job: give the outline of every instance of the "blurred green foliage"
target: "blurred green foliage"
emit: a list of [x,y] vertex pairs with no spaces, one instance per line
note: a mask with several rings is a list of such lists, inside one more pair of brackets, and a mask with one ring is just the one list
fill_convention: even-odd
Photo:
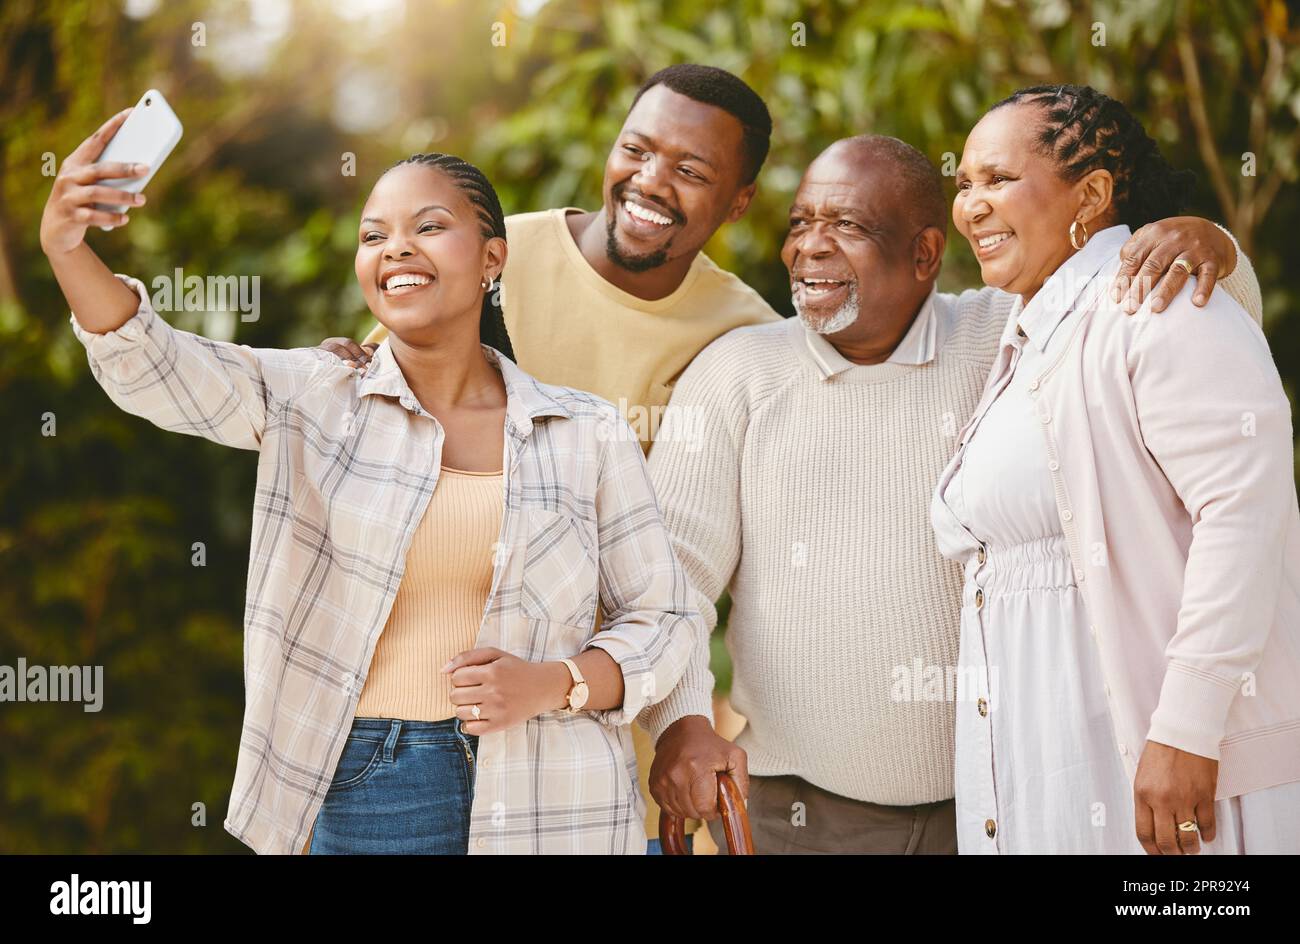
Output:
[[[358,211],[374,178],[393,161],[417,150],[457,152],[489,172],[508,212],[598,203],[604,158],[639,82],[672,61],[700,61],[737,71],[767,98],[775,120],[773,148],[751,211],[715,238],[708,252],[788,313],[786,278],[778,257],[788,203],[808,160],[838,137],[867,131],[894,134],[918,146],[941,166],[988,104],[1025,85],[1058,80],[1092,84],[1130,104],[1173,161],[1201,175],[1194,212],[1228,223],[1249,250],[1263,286],[1269,340],[1293,398],[1300,371],[1300,247],[1295,179],[1300,107],[1300,49],[1281,0],[1186,4],[1148,0],[1070,5],[1061,0],[931,0],[927,2],[747,0],[715,6],[687,0],[530,0],[523,8],[466,0],[123,2],[7,0],[0,12],[0,406],[13,438],[0,467],[0,664],[103,664],[104,709],[95,715],[70,704],[0,704],[0,852],[242,851],[223,828],[242,714],[242,607],[256,456],[163,432],[116,409],[93,381],[37,239],[51,169],[106,118],[155,86],[164,92],[183,120],[186,134],[125,229],[89,238],[112,269],[145,279],[169,273],[260,276],[262,318],[245,324],[198,312],[175,313],[174,324],[256,346],[312,345],[328,335],[362,334],[370,324],[351,268]],[[968,249],[951,239],[941,284],[948,290],[979,284]],[[195,803],[206,804],[206,828],[191,825]],[[190,563],[195,541],[206,547],[206,567]],[[1256,176],[1242,175],[1244,153],[1254,154]],[[58,435],[41,435],[50,413]]]

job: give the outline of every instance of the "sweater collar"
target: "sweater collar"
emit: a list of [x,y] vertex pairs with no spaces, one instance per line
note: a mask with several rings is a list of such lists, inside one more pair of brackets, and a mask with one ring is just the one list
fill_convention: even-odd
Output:
[[[942,340],[941,321],[936,312],[936,290],[933,286],[904,337],[884,363],[919,366],[930,362],[936,357]],[[862,366],[845,358],[833,344],[822,335],[808,328],[797,315],[792,319],[812,360],[825,381],[846,370]]]

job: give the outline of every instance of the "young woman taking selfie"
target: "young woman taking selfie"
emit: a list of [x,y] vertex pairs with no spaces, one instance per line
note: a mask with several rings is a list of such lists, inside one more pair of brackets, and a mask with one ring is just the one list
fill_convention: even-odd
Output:
[[[491,183],[473,166],[450,155],[418,154],[390,168],[374,185],[359,220],[355,271],[369,310],[390,332],[364,375],[320,349],[255,349],[176,330],[155,313],[141,281],[111,272],[84,240],[88,226],[126,226],[128,216],[95,208],[96,204],[140,206],[145,199],[99,182],[143,175],[139,166],[95,162],[130,110],[109,120],[65,161],[44,211],[40,238],[97,381],[120,408],[168,429],[259,452],[245,615],[245,716],[226,830],[260,853],[644,853],[643,809],[628,724],[642,709],[666,696],[682,672],[699,620],[655,503],[638,440],[614,406],[585,392],[541,383],[517,368],[492,286],[508,258],[503,214]],[[593,632],[598,602],[607,616],[600,633]]]

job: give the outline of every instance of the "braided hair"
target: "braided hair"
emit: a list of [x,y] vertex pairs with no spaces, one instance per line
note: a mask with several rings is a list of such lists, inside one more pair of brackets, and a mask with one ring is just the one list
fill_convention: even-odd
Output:
[[[481,226],[481,233],[485,239],[496,238],[507,239],[504,215],[497,194],[485,175],[475,166],[455,156],[433,152],[414,154],[395,163],[393,167],[411,164],[418,164],[436,169],[446,174],[471,203],[478,215]],[[480,342],[494,348],[515,361],[515,356],[504,320],[499,289],[489,288],[483,297],[479,330]]]
[[992,106],[989,111],[1011,104],[1034,104],[1044,115],[1037,139],[1039,150],[1055,159],[1061,176],[1072,183],[1097,168],[1109,171],[1114,181],[1112,198],[1119,220],[1134,230],[1150,222],[1181,214],[1188,201],[1195,176],[1190,170],[1176,170],[1169,165],[1140,122],[1121,103],[1088,86],[1054,85],[1024,88]]

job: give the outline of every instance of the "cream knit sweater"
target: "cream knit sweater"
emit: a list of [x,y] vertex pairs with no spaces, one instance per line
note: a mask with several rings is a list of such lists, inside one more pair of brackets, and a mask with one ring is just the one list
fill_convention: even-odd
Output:
[[[750,772],[761,775],[793,774],[841,796],[883,804],[910,805],[952,798],[954,706],[946,685],[957,658],[961,567],[938,554],[929,520],[929,505],[937,478],[956,448],[956,436],[976,406],[1015,297],[992,289],[935,296],[936,313],[949,330],[932,362],[916,366],[891,363],[854,367],[825,380],[815,367],[798,320],[734,329],[701,352],[679,381],[648,461],[658,500],[710,631],[716,624],[715,600],[729,587],[733,602],[725,641],[733,661],[732,704],[749,722],[735,742],[747,751]],[[688,714],[712,718],[708,639],[700,638],[691,665],[673,693],[639,717],[656,741],[670,723]],[[1243,253],[1223,288],[1251,310],[1259,309],[1258,283]]]
[[[679,381],[649,461],[656,494],[677,551],[712,630],[717,618],[713,603],[729,586],[733,602],[726,639],[733,663],[732,706],[749,721],[736,743],[745,749],[752,774],[793,774],[841,796],[900,806],[951,798],[953,705],[947,700],[895,700],[895,667],[956,666],[961,568],[938,553],[927,513],[934,484],[956,447],[956,435],[978,401],[1012,297],[989,291],[974,293],[932,362],[918,366],[889,363],[856,367],[825,381],[812,361],[798,320],[733,330],[701,352]],[[711,717],[712,676],[705,651],[698,653],[674,693],[641,716],[655,740],[670,722],[690,713]],[[957,300],[938,294],[935,309]]]

